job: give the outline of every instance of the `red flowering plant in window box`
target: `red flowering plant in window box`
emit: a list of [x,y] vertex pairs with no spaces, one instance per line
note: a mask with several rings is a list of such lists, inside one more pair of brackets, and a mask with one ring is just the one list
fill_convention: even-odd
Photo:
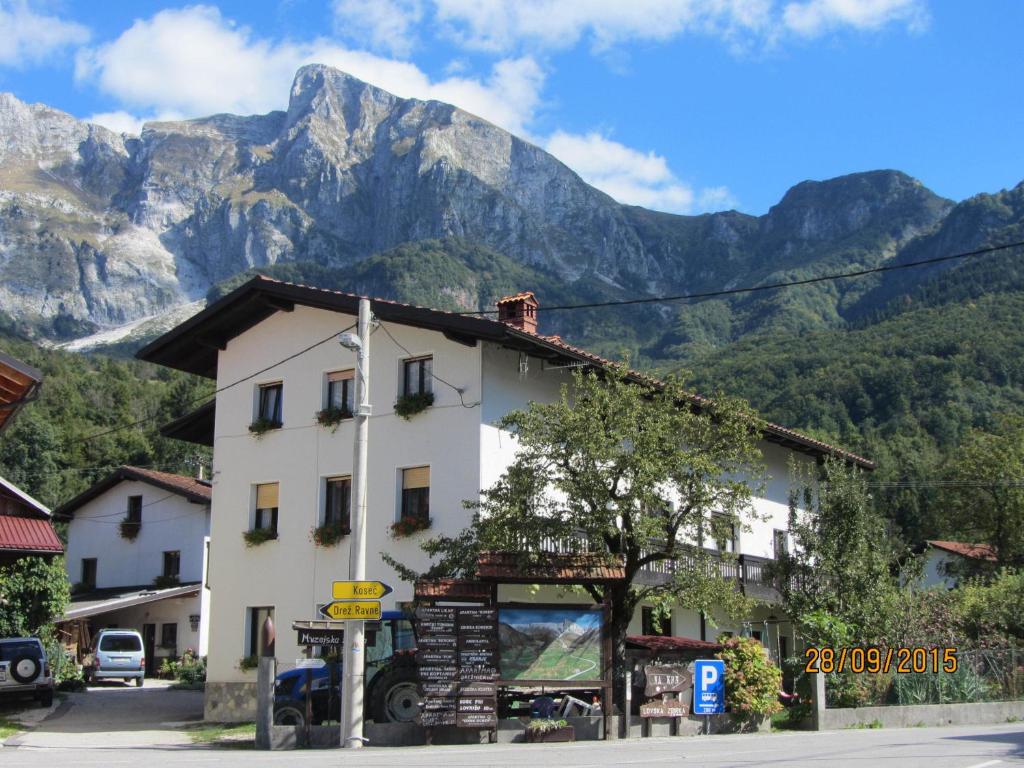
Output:
[[392,537],[397,538],[407,537],[417,532],[430,528],[431,522],[430,518],[410,515],[401,517],[399,520],[391,524],[390,529]]

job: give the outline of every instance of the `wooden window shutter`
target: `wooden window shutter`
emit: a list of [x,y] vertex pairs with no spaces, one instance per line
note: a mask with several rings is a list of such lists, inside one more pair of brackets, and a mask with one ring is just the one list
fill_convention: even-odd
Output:
[[418,467],[403,470],[403,489],[429,488],[430,484],[430,467]]
[[264,509],[277,508],[279,505],[278,501],[279,493],[279,483],[268,483],[257,485],[257,492],[256,509]]
[[327,374],[327,380],[330,382],[350,380],[354,379],[354,370],[351,369],[347,370],[331,372]]

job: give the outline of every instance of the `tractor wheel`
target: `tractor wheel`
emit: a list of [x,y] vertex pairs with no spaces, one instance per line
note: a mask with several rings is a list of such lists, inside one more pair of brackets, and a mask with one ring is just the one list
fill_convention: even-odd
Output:
[[303,726],[305,722],[305,715],[297,706],[289,705],[282,705],[274,709],[274,725],[293,726]]
[[422,701],[418,688],[418,676],[416,668],[410,665],[399,665],[382,672],[374,683],[368,703],[369,713],[374,721],[378,723],[413,722],[420,712]]

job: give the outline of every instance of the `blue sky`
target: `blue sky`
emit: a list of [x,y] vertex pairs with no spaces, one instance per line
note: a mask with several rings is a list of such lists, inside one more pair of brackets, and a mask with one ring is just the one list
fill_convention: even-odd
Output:
[[191,5],[157,0],[0,0],[0,87],[27,101],[39,101],[118,130],[137,131],[144,120],[203,116],[214,112],[255,113],[284,108],[294,69],[313,60],[331,64],[401,95],[451,101],[545,147],[592,183],[621,201],[683,214],[730,207],[761,215],[797,182],[880,168],[902,169],[939,193],[955,200],[1016,185],[1023,179],[1024,59],[1019,50],[1024,4],[1018,0],[624,0],[234,0]]

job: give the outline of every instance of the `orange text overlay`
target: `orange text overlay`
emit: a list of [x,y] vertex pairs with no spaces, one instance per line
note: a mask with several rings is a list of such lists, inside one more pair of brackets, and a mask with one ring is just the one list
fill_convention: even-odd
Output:
[[898,674],[915,673],[956,673],[958,666],[957,652],[955,647],[938,648],[912,647],[885,648],[873,647],[809,647],[804,653],[806,659],[805,672],[826,674],[847,672],[876,674],[894,672]]

